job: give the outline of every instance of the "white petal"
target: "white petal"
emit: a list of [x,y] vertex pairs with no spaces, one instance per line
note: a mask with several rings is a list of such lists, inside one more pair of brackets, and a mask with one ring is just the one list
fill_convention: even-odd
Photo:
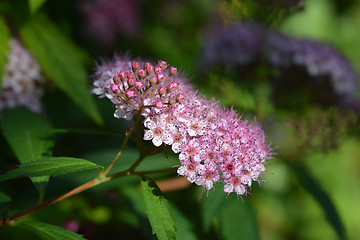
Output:
[[114,114],[114,117],[117,118],[123,118],[125,115],[125,113],[119,109],[117,109]]
[[172,145],[172,149],[174,153],[179,153],[181,150],[181,144],[179,143],[173,143]]
[[158,147],[162,144],[162,140],[161,137],[157,136],[155,136],[152,140],[153,144],[157,147]]
[[143,139],[145,140],[149,140],[153,139],[154,136],[152,131],[150,130],[145,130]]

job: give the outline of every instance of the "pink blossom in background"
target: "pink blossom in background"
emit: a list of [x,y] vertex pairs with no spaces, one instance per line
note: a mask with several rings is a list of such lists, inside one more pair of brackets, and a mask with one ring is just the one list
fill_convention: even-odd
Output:
[[11,38],[9,43],[10,45],[10,51],[8,55],[8,60],[2,80],[2,89],[0,92],[0,115],[4,110],[17,107],[18,106],[24,106],[35,112],[41,112],[42,110],[40,99],[43,93],[44,76],[42,75],[40,67],[36,60],[31,55],[21,44],[17,39]]
[[140,20],[139,21],[140,16],[138,0],[92,0],[90,1],[82,1],[79,7],[83,17],[86,31],[92,36],[105,44],[112,44],[118,35],[130,38],[136,36],[139,30]]
[[[224,183],[224,191],[229,194],[234,191],[237,195],[246,195],[253,182],[261,182],[261,173],[265,170],[266,160],[272,157],[272,149],[266,142],[264,132],[256,121],[251,123],[247,120],[243,119],[232,109],[227,109],[214,100],[209,100],[197,92],[184,76],[180,75],[172,66],[169,70],[167,62],[159,61],[155,67],[150,62],[133,61],[127,56],[117,56],[111,61],[104,61],[96,67],[93,77],[93,86],[92,93],[109,99],[116,105],[115,117],[128,119],[132,119],[136,113],[141,112],[144,118],[143,124],[145,128],[143,140],[151,141],[157,147],[164,145],[171,146],[172,151],[179,154],[180,165],[177,171],[178,175],[184,176],[192,183],[203,186],[204,190],[210,190],[218,183]],[[129,79],[142,83],[143,88],[137,89],[135,85],[129,85]],[[153,67],[158,73],[148,72],[144,78],[141,70]],[[135,95],[131,97],[127,96],[127,91],[133,91]],[[114,90],[113,84],[120,85]]]

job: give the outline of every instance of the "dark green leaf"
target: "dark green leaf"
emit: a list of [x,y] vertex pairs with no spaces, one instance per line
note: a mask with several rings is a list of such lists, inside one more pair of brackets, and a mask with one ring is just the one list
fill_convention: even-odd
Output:
[[0,17],[0,92],[2,88],[2,79],[5,71],[5,67],[7,63],[8,59],[8,54],[10,50],[9,40],[10,38],[10,33],[2,17]]
[[208,196],[204,196],[203,204],[201,205],[202,207],[202,214],[203,226],[205,231],[208,231],[215,216],[217,216],[217,215],[224,205],[224,201],[226,200],[226,193],[222,191],[220,185],[216,191],[209,191]]
[[198,239],[193,230],[192,229],[192,222],[181,213],[180,210],[179,210],[173,206],[172,205],[172,209],[174,213],[177,223],[176,225],[178,230],[176,233],[176,239],[183,240],[194,240]]
[[250,207],[249,203],[246,202],[244,203],[233,195],[227,198],[226,204],[222,211],[221,210],[219,221],[222,234],[225,240],[235,240],[242,239],[251,240],[255,240],[259,239],[259,237],[256,219],[256,215]]
[[85,238],[78,234],[67,230],[57,226],[52,225],[45,223],[33,221],[27,221],[21,223],[21,226],[32,231],[43,240],[84,240]]
[[318,183],[305,168],[299,165],[291,164],[289,162],[289,165],[296,174],[306,189],[315,199],[320,205],[323,209],[327,219],[332,226],[335,230],[340,238],[341,239],[345,239],[345,231],[344,226],[340,217],[336,209],[336,208],[331,199]]
[[72,158],[66,157],[47,157],[49,158],[44,158],[38,161],[32,162],[27,163],[19,165],[17,169],[12,170],[3,175],[0,176],[0,181],[3,181],[19,177],[27,176],[31,177],[36,176],[55,176],[60,175],[82,171],[96,168],[103,169],[103,167],[83,159]]
[[28,0],[30,9],[30,12],[33,14],[43,5],[46,0]]
[[0,192],[0,205],[4,203],[11,202],[11,197],[1,191]]
[[62,90],[76,103],[94,120],[98,123],[102,123],[101,117],[91,95],[89,94],[87,76],[80,50],[56,28],[49,18],[44,15],[36,14],[24,25],[20,29],[20,34],[25,44],[33,54],[39,62],[44,72],[50,80],[51,80]]
[[154,182],[148,178],[143,178],[141,182],[142,193],[146,211],[148,217],[154,234],[155,234],[159,240],[168,239],[176,239],[176,225],[174,217],[171,209],[169,204],[162,194],[160,190]]
[[[51,154],[51,149],[54,143],[51,138],[53,131],[53,129],[49,122],[47,121],[41,116],[32,112],[25,108],[17,108],[15,109],[9,110],[4,113],[3,118],[1,122],[1,126],[4,136],[17,157],[20,163],[26,163],[39,160],[43,157]],[[32,179],[41,196],[44,192],[48,177],[34,177]]]

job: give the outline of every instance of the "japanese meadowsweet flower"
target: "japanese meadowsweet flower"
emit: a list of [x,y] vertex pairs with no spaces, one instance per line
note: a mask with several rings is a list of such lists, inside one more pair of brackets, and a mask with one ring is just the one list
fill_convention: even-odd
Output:
[[156,147],[163,145],[171,146],[172,151],[179,154],[180,167],[176,170],[178,174],[185,177],[192,183],[203,186],[204,190],[210,190],[218,183],[224,183],[224,191],[229,194],[234,191],[238,196],[246,194],[253,181],[261,182],[261,174],[265,169],[265,161],[271,157],[272,153],[270,146],[266,144],[264,132],[256,122],[250,123],[246,120],[242,120],[240,116],[232,109],[226,109],[214,100],[208,100],[197,93],[184,77],[176,76],[176,68],[172,67],[168,68],[168,64],[162,61],[155,65],[147,62],[133,61],[126,57],[116,56],[113,61],[104,62],[97,66],[94,77],[94,85],[92,92],[100,96],[109,98],[116,105],[115,117],[130,119],[137,113],[141,113],[144,118],[143,124],[145,128],[143,140],[151,140]]
[[21,44],[17,39],[11,38],[9,43],[11,48],[8,56],[8,60],[2,80],[2,89],[0,92],[0,114],[6,109],[10,109],[19,106],[25,106],[35,112],[41,112],[42,110],[40,99],[43,93],[42,86],[44,82],[44,78],[41,72],[40,66],[37,62],[25,48]]

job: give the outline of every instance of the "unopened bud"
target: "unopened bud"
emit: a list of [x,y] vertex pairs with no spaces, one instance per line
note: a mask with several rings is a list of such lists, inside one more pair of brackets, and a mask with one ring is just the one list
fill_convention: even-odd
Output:
[[121,71],[118,75],[120,77],[121,81],[124,81],[126,77],[126,76],[125,72]]
[[154,72],[154,67],[150,65],[146,67],[146,70],[148,74],[149,75]]
[[137,89],[141,89],[142,88],[144,84],[140,81],[136,81],[135,86]]
[[177,102],[182,102],[185,98],[185,96],[184,95],[180,93],[181,94],[178,94],[176,98]]
[[127,72],[127,78],[134,78],[134,73],[132,72]]
[[172,98],[168,98],[170,99],[168,101],[170,105],[172,105],[176,103],[176,99]]
[[163,82],[165,79],[164,75],[162,74],[157,74],[157,79],[159,82]]
[[158,90],[158,91],[160,95],[165,95],[167,92],[166,88],[162,87]]
[[139,63],[135,61],[133,61],[132,64],[132,68],[133,72],[136,72],[140,67]]
[[155,102],[157,103],[155,104],[156,108],[160,109],[164,107],[164,105],[161,101],[157,101],[159,102]]
[[151,76],[149,79],[149,81],[151,85],[155,85],[157,82],[157,78],[155,76]]
[[158,74],[162,73],[162,68],[157,66],[156,68],[155,66],[155,73]]
[[171,82],[171,84],[170,82],[168,86],[169,92],[173,91],[177,89],[179,85],[177,82]]
[[168,66],[167,62],[163,61],[159,61],[157,65],[158,66],[163,69],[163,70],[167,68]]
[[117,75],[116,74],[113,78],[113,82],[117,84],[119,84],[121,81],[120,77]]
[[169,75],[171,76],[175,75],[177,72],[177,68],[176,68],[172,66],[171,68],[170,66]]
[[128,84],[130,87],[134,85],[135,84],[135,80],[133,78],[129,78],[131,79],[128,79]]
[[131,97],[135,96],[135,91],[133,90],[128,90],[127,92],[126,90],[126,96],[129,98],[133,98]]
[[119,89],[119,85],[115,84],[111,84],[110,88],[113,92],[117,92]]
[[143,69],[139,69],[138,74],[139,78],[141,79],[145,78],[146,74],[146,71]]

